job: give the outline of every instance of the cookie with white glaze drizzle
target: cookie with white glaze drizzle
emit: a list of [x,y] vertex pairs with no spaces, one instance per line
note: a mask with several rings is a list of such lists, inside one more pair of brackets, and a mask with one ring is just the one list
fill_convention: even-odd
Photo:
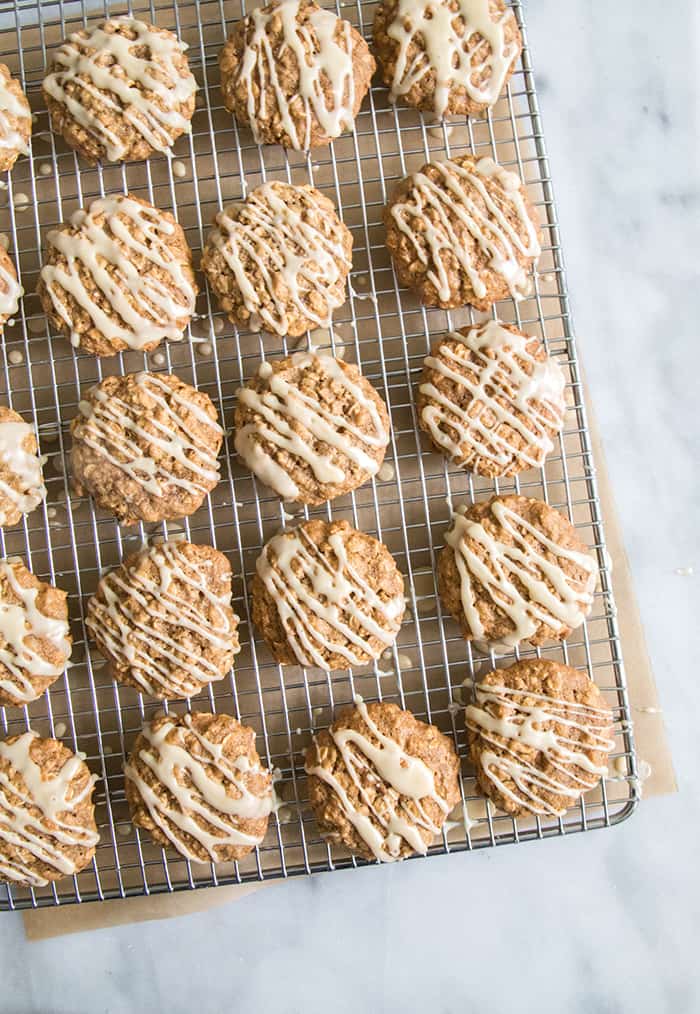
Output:
[[242,328],[267,331],[282,336],[299,336],[308,329],[329,326],[334,311],[346,301],[346,279],[351,268],[352,236],[338,216],[331,200],[309,185],[297,186],[273,180],[252,191],[245,201],[228,207],[217,215],[202,255],[202,268],[221,306],[233,323]]
[[514,326],[490,320],[485,323],[449,333],[437,341],[425,361],[417,398],[419,425],[434,445],[454,464],[476,474],[494,478],[513,475],[530,468],[540,467],[553,448],[553,439],[563,428],[565,409],[565,377],[559,365],[547,356],[543,343],[537,338],[523,334]]
[[465,639],[474,641],[485,650],[490,646],[509,650],[524,640],[537,646],[550,639],[562,640],[581,624],[592,608],[597,572],[596,557],[580,540],[575,529],[568,519],[544,502],[516,495],[505,495],[459,509],[454,515],[438,560],[438,587],[444,606],[460,625]]
[[125,525],[146,521],[171,520],[192,514],[219,481],[218,455],[223,437],[215,407],[208,396],[171,374],[141,372],[124,376],[110,376],[88,391],[79,404],[79,413],[71,424],[72,444],[70,458],[73,485],[78,496],[90,494],[100,507],[112,513]]
[[390,89],[393,100],[401,99],[409,105],[441,117],[454,114],[477,116],[495,104],[513,73],[522,48],[522,40],[513,11],[501,0],[383,0],[376,10],[373,30],[374,46],[381,67],[384,82]]
[[96,199],[85,209],[77,209],[69,220],[47,234],[45,258],[37,290],[44,310],[52,326],[69,339],[74,347],[99,356],[110,356],[125,350],[149,351],[165,339],[180,341],[194,311],[197,291],[192,264],[192,255],[183,231],[172,215],[137,197],[119,194]]
[[458,779],[459,761],[453,745],[436,727],[420,721],[408,712],[389,702],[366,703],[356,695],[355,706],[340,713],[329,729],[319,732],[307,750],[305,760],[310,803],[323,836],[332,844],[344,844],[353,854],[385,862],[396,861],[414,853],[426,854],[450,812],[460,799]]
[[239,391],[234,418],[235,448],[239,456],[257,477],[287,501],[316,505],[342,495],[360,486],[379,471],[389,439],[389,415],[381,397],[355,366],[329,356],[302,352],[282,360],[261,363],[254,377]]
[[183,715],[158,715],[143,727],[124,769],[127,799],[133,823],[148,832],[157,845],[173,848],[191,862],[226,862],[241,859],[263,842],[274,799],[271,774],[262,764],[255,748],[255,732],[229,715],[194,712]]
[[28,154],[29,150],[28,144],[32,130],[32,115],[30,106],[19,82],[11,75],[7,66],[0,63],[0,171],[11,169],[19,156]]
[[183,540],[170,540],[149,546],[130,556],[101,579],[95,593],[88,602],[86,626],[101,653],[110,661],[112,674],[116,680],[157,699],[188,698],[227,674],[239,649],[238,620],[231,607],[231,567],[225,556],[211,546],[192,544]]
[[376,65],[365,40],[349,22],[320,7],[312,0],[280,0],[253,11],[237,24],[220,54],[221,86],[225,105],[241,124],[250,126],[257,144],[277,144],[300,151],[327,144],[352,126],[369,86]]
[[99,839],[94,816],[93,792],[96,776],[90,773],[82,753],[74,754],[58,740],[40,738],[33,730],[0,741],[0,882],[39,887],[79,872],[90,863]]
[[19,306],[19,301],[23,291],[18,281],[17,274],[14,262],[4,247],[0,246],[0,327],[16,314]]
[[330,671],[364,665],[380,656],[396,639],[405,609],[403,578],[386,546],[373,537],[354,529],[345,521],[328,522],[314,519],[274,536],[266,545],[256,563],[256,572],[250,585],[252,618],[279,663],[318,667]]
[[463,155],[454,159],[427,163],[420,170],[401,181],[384,211],[387,243],[400,283],[414,290],[423,304],[448,309],[470,304],[480,310],[488,310],[493,303],[509,296],[518,301],[529,293],[528,271],[541,252],[536,212],[518,175],[500,166],[489,157]]
[[103,161],[116,162],[146,159],[155,152],[169,154],[174,141],[184,133],[190,133],[197,87],[185,54],[187,48],[172,32],[133,18],[123,17],[110,19],[72,33],[52,55],[48,71],[41,89],[50,115],[52,131],[61,135],[69,145],[90,162]]
[[471,759],[475,767],[478,788],[501,810],[515,816],[561,816],[607,774],[606,759],[614,744],[612,737],[612,715],[599,689],[585,673],[554,661],[534,658],[488,673],[475,688],[475,703],[466,707],[465,714]]
[[0,527],[16,525],[24,515],[30,513],[45,500],[47,493],[43,478],[42,467],[44,460],[39,456],[35,433],[32,428],[18,413],[6,406],[0,406]]

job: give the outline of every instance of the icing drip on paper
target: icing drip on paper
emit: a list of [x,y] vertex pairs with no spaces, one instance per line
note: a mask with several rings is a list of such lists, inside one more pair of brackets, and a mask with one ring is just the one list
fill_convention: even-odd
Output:
[[[34,434],[32,428],[23,421],[6,420],[0,423],[0,463],[7,468],[18,482],[20,488],[5,479],[0,478],[0,495],[7,498],[23,514],[31,512],[46,498],[47,491],[43,481],[42,468],[43,460],[36,453],[25,450],[25,441]],[[0,526],[7,524],[7,513],[0,509]]]
[[10,119],[18,119],[31,120],[31,110],[25,97],[16,94],[9,88],[9,83],[0,78],[0,149],[18,151],[26,155],[29,150],[27,141]]

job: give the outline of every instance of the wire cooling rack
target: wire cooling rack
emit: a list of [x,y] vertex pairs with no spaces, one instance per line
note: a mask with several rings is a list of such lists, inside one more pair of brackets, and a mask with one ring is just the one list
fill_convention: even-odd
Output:
[[[322,841],[307,805],[301,754],[313,731],[330,723],[334,710],[360,692],[367,699],[391,699],[450,734],[462,759],[468,754],[460,705],[469,697],[462,681],[488,671],[495,661],[466,644],[436,598],[434,568],[453,505],[511,490],[543,499],[567,514],[599,557],[600,577],[591,618],[563,644],[518,651],[498,664],[537,654],[585,669],[603,690],[615,716],[616,746],[607,780],[560,818],[517,820],[497,812],[479,797],[466,759],[461,780],[464,804],[430,854],[456,852],[608,826],[629,816],[638,796],[628,703],[596,482],[565,283],[556,214],[527,44],[507,91],[487,118],[435,125],[418,112],[390,105],[386,88],[373,86],[356,121],[356,131],[309,155],[257,146],[222,107],[217,57],[226,35],[246,7],[227,1],[80,4],[71,0],[20,0],[0,3],[0,57],[22,81],[36,115],[30,158],[20,158],[9,178],[0,223],[26,294],[2,341],[2,399],[34,422],[46,463],[47,502],[16,528],[0,532],[2,554],[24,556],[33,571],[68,591],[75,651],[67,674],[28,708],[0,711],[3,736],[32,728],[85,752],[89,766],[99,777],[95,793],[101,839],[94,861],[83,873],[43,889],[0,888],[0,908],[25,908],[277,878],[362,864]],[[332,198],[355,240],[349,301],[335,314],[333,326],[296,341],[236,331],[221,314],[201,279],[198,316],[184,342],[165,345],[147,355],[131,352],[105,361],[74,353],[66,340],[50,332],[35,293],[45,233],[97,195],[131,191],[174,213],[185,229],[197,263],[208,228],[217,210],[268,178],[314,184]],[[416,425],[414,390],[431,337],[473,320],[469,310],[450,313],[422,308],[411,294],[398,288],[384,244],[381,210],[395,182],[430,159],[467,152],[490,155],[525,178],[544,227],[543,250],[529,299],[497,303],[496,315],[542,337],[568,376],[568,423],[544,469],[493,483],[452,468],[424,444]],[[211,396],[225,425],[230,425],[236,389],[263,357],[279,357],[309,343],[356,362],[388,402],[394,427],[385,467],[374,481],[329,505],[306,511],[283,505],[236,463],[228,437],[223,452],[223,479],[198,513],[180,523],[125,528],[71,491],[66,467],[70,425],[83,390],[109,373],[145,369],[173,371]],[[145,539],[182,532],[194,542],[210,542],[228,554],[234,567],[234,605],[241,618],[241,650],[234,673],[194,699],[169,706],[230,712],[255,729],[261,758],[278,773],[282,802],[262,846],[239,864],[191,865],[171,850],[156,848],[129,823],[121,766],[141,726],[160,706],[111,680],[99,653],[85,640],[84,607],[101,574]],[[373,667],[331,674],[277,665],[251,628],[246,586],[262,546],[290,515],[343,517],[387,543],[406,579],[407,615],[396,646]],[[66,34],[103,16],[130,13],[175,31],[189,46],[189,59],[200,87],[192,134],[176,142],[174,162],[161,157],[140,164],[87,167],[51,132],[39,90],[48,54]],[[370,37],[374,3],[340,2],[336,10]],[[525,36],[521,4],[512,4]]]

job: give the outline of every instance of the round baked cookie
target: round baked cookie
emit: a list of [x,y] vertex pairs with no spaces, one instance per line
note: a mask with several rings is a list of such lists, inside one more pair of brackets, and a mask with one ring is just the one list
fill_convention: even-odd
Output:
[[460,796],[458,779],[459,761],[452,742],[434,726],[420,721],[411,713],[390,702],[365,703],[361,697],[355,697],[355,706],[344,710],[328,729],[319,732],[306,752],[305,769],[308,776],[309,800],[322,834],[332,844],[343,844],[352,852],[370,860],[395,861],[417,852],[425,855]]
[[215,408],[210,398],[172,374],[142,372],[123,376],[109,376],[89,390],[79,405],[79,413],[71,424],[72,444],[70,457],[73,485],[78,496],[91,495],[99,506],[114,514],[123,525],[174,519],[193,514],[220,479],[218,457],[223,437]]
[[192,264],[192,256],[183,231],[172,215],[132,195],[114,195],[96,199],[85,209],[77,209],[68,222],[49,232],[46,239],[46,253],[37,290],[44,310],[52,326],[66,336],[74,347],[99,356],[110,356],[129,349],[145,352],[155,348],[163,339],[180,340],[194,312],[197,289]]
[[74,754],[57,739],[43,739],[31,731],[0,741],[0,882],[39,887],[79,872],[91,862],[99,839],[94,816],[93,791],[96,776],[90,773],[83,753]]
[[257,144],[277,144],[300,151],[327,144],[346,130],[350,130],[369,87],[376,65],[366,42],[351,24],[331,11],[320,8],[313,0],[280,0],[253,11],[239,22],[220,53],[221,87],[225,105],[240,123],[250,127]]
[[490,673],[475,687],[476,702],[465,709],[471,759],[475,767],[478,788],[501,810],[515,816],[539,815],[560,816],[607,773],[606,758],[614,744],[611,735],[612,715],[598,687],[582,672],[555,661],[533,658]]
[[0,245],[0,327],[16,314],[19,306],[19,300],[23,291],[18,281],[15,265],[6,249]]
[[273,181],[258,187],[242,203],[230,206],[218,215],[203,252],[202,267],[221,306],[233,323],[240,327],[297,337],[310,328],[329,326],[334,310],[344,303],[347,276],[351,268],[352,235],[337,215],[333,202],[310,185],[299,186]]
[[354,529],[345,521],[325,521],[313,519],[276,535],[267,543],[257,561],[255,574],[251,583],[251,604],[253,621],[279,663],[318,667],[328,672],[363,665],[380,656],[396,639],[405,609],[403,578],[386,546],[373,537]]
[[91,163],[101,160],[112,162],[143,160],[155,152],[169,153],[173,142],[184,133],[190,133],[197,87],[185,54],[186,46],[170,31],[127,17],[109,19],[72,33],[54,53],[42,89],[53,131],[62,135],[67,144]]
[[13,77],[5,64],[0,63],[0,171],[11,169],[20,154],[27,155],[29,151],[28,145],[32,130],[32,113],[27,99],[19,82]]
[[522,48],[522,40],[513,11],[503,0],[401,0],[384,0],[377,8],[374,23],[374,48],[381,66],[384,83],[390,88],[392,100],[403,99],[407,104],[440,117],[456,114],[476,116],[495,104],[513,73]]
[[536,212],[518,175],[501,167],[489,157],[476,158],[466,154],[451,160],[431,162],[400,182],[384,212],[387,243],[400,283],[415,291],[423,305],[449,309],[469,304],[485,312],[497,301],[510,296],[516,300],[524,298],[529,290],[528,270],[541,252]]
[[194,712],[183,715],[159,715],[143,727],[124,769],[127,799],[133,823],[148,832],[156,844],[174,848],[189,861],[217,863],[240,860],[263,841],[273,803],[272,777],[262,765],[256,750],[254,731],[229,715]]
[[0,705],[20,707],[38,698],[64,671],[70,657],[72,644],[68,619],[67,594],[34,576],[19,558],[0,559]]
[[189,698],[212,682],[222,679],[230,669],[239,646],[237,631],[238,619],[231,609],[231,566],[224,555],[209,545],[195,545],[182,540],[171,540],[150,545],[130,556],[102,578],[88,603],[86,626],[100,651],[111,664],[112,674],[116,680],[158,699]]
[[596,557],[580,540],[575,529],[568,519],[544,502],[516,495],[505,495],[459,509],[453,516],[438,563],[438,588],[444,607],[460,624],[464,637],[487,650],[489,646],[509,650],[524,640],[537,646],[550,639],[561,641],[580,625],[591,610],[597,575]]
[[554,446],[553,439],[562,429],[565,415],[565,377],[559,365],[549,358],[540,339],[522,333],[514,326],[490,320],[485,323],[451,332],[436,342],[425,361],[417,398],[419,424],[436,448],[458,466],[476,474],[491,477],[511,476],[530,468],[540,467]]
[[329,356],[302,352],[282,360],[261,363],[255,376],[239,392],[234,416],[235,448],[239,456],[257,477],[287,501],[316,505],[340,496],[362,485],[380,469],[389,439],[389,415],[381,397],[355,366]]
[[24,515],[30,513],[45,500],[47,493],[43,480],[42,467],[43,459],[39,457],[36,437],[33,429],[18,413],[6,406],[0,405],[0,527],[16,525]]

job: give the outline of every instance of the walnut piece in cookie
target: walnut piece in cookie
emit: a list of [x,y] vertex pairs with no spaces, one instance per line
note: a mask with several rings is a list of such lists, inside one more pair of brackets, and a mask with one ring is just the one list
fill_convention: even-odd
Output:
[[505,495],[460,509],[453,516],[438,563],[438,587],[444,606],[461,626],[464,637],[482,646],[504,647],[508,650],[523,641],[538,645],[549,639],[563,640],[582,623],[591,610],[597,575],[595,555],[581,542],[575,529],[568,519],[544,502],[516,495]]
[[218,455],[224,434],[217,421],[216,409],[208,396],[171,374],[141,372],[124,376],[110,376],[88,391],[79,405],[79,414],[71,423],[72,445],[70,458],[73,484],[78,496],[90,494],[100,507],[112,513],[125,525],[174,519],[192,514],[219,481]]
[[255,732],[229,715],[193,712],[183,715],[158,715],[142,728],[124,770],[127,798],[133,823],[147,831],[157,845],[174,848],[189,861],[217,863],[240,860],[263,841],[273,803],[272,775],[262,764],[255,748]]
[[425,362],[417,399],[419,425],[437,449],[441,451],[455,464],[473,473],[490,477],[510,476],[531,468],[540,467],[553,448],[553,439],[562,429],[566,410],[564,374],[558,364],[548,357],[541,339],[523,334],[514,326],[490,320],[485,323],[449,333],[435,343]]
[[150,351],[164,339],[179,341],[194,312],[197,292],[191,252],[182,229],[171,214],[131,195],[113,195],[95,200],[85,209],[78,209],[67,222],[48,233],[46,254],[37,289],[44,310],[52,326],[68,337],[74,347],[99,356],[110,356],[125,350]]
[[585,673],[551,660],[533,658],[487,674],[475,688],[475,702],[465,709],[471,759],[475,767],[478,787],[501,810],[515,816],[538,815],[559,817],[607,773],[606,758],[614,744],[611,735],[612,715],[599,689]]
[[371,860],[394,861],[415,853],[425,854],[460,797],[458,778],[459,761],[453,745],[436,727],[419,721],[412,713],[387,702],[365,704],[361,697],[355,697],[355,707],[344,710],[328,729],[319,733],[306,752],[305,767],[308,776],[309,800],[322,834],[331,843],[344,845],[352,852]]
[[189,698],[212,682],[222,679],[230,669],[239,646],[237,631],[238,619],[231,609],[231,567],[225,556],[210,546],[172,540],[147,547],[132,555],[103,577],[88,604],[86,626],[101,653],[109,660],[114,679],[158,699]]
[[384,212],[387,243],[400,283],[414,290],[423,304],[448,309],[470,304],[480,310],[488,310],[494,302],[509,297],[518,300],[528,295],[530,282],[527,273],[541,251],[536,213],[517,174],[503,168],[488,157],[477,158],[466,154],[451,160],[431,162],[400,182]]
[[146,159],[155,152],[168,153],[173,142],[181,135],[190,131],[197,87],[185,54],[186,47],[172,32],[129,17],[110,19],[72,33],[53,54],[42,88],[53,131],[62,135],[68,145],[90,162],[101,160],[116,162]]
[[281,532],[267,543],[257,561],[251,588],[253,621],[279,663],[318,667],[330,671],[363,665],[379,657],[396,639],[405,609],[403,578],[386,546],[373,537],[354,529],[345,521],[310,520],[293,529]]
[[11,75],[8,67],[0,62],[0,171],[11,169],[20,154],[27,155],[29,151],[28,144],[32,130],[32,115],[29,103],[18,81]]
[[257,144],[279,144],[302,152],[326,144],[352,127],[377,66],[366,42],[351,24],[310,0],[278,0],[265,7],[258,8],[239,21],[221,52],[221,89],[226,107],[240,123],[250,127]]
[[409,105],[441,117],[455,114],[477,116],[496,103],[513,72],[522,48],[522,41],[513,10],[502,0],[384,0],[377,8],[374,23],[374,46],[382,71],[384,83],[390,88],[393,100],[401,98]]
[[235,448],[240,457],[256,476],[287,501],[316,505],[340,496],[360,486],[379,471],[389,439],[389,416],[384,402],[356,366],[328,356],[301,352],[282,360],[261,363],[255,376],[239,392],[234,418]]
[[9,527],[17,524],[25,514],[30,513],[45,500],[47,493],[43,480],[42,468],[43,460],[39,456],[34,430],[17,412],[0,404],[0,527]]
[[242,203],[231,206],[217,215],[202,256],[202,268],[221,306],[233,323],[242,328],[261,329],[282,336],[299,336],[310,328],[329,326],[333,311],[345,302],[347,277],[351,268],[352,235],[338,217],[333,202],[309,185],[300,186],[274,181],[259,186]]
[[40,738],[33,730],[0,741],[0,882],[39,887],[79,872],[90,863],[99,839],[95,821],[92,797],[96,777],[90,773],[82,753],[74,754],[58,740]]

